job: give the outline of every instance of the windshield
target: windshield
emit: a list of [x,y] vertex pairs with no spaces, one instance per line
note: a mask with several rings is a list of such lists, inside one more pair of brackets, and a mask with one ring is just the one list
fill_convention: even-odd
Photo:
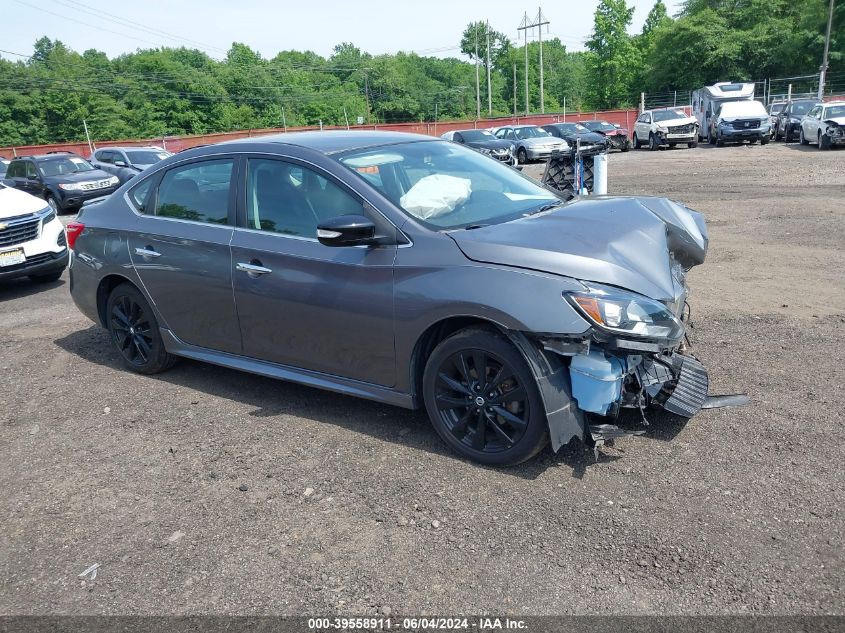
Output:
[[137,151],[139,150],[127,150],[126,153],[127,157],[132,164],[139,165],[152,165],[171,155],[166,152],[155,151],[151,150]]
[[587,122],[584,122],[583,126],[590,130],[595,131],[613,131],[616,129],[614,125],[608,122],[604,121],[591,121]]
[[845,105],[839,105],[835,106],[828,107],[824,110],[823,119],[845,117]]
[[756,116],[766,116],[767,113],[763,105],[757,101],[738,101],[734,102],[727,102],[722,104],[719,115],[721,117]]
[[680,111],[674,110],[663,110],[659,111],[654,111],[654,121],[656,122],[673,120],[681,118],[687,118],[686,114]]
[[468,130],[459,132],[466,142],[471,142],[486,141],[497,140],[495,136],[490,132],[486,130]]
[[76,157],[64,157],[62,158],[49,159],[39,163],[39,168],[43,176],[47,177],[71,174],[81,172],[91,171],[95,169],[92,165],[82,158]]
[[808,113],[810,109],[815,106],[815,102],[797,102],[799,103],[794,103],[790,106],[790,110],[791,114],[799,115],[803,115]]
[[517,139],[525,140],[524,139],[547,137],[552,136],[551,134],[537,127],[531,126],[532,127],[514,128],[514,132]]
[[424,141],[399,144],[347,153],[339,158],[340,162],[364,179],[405,212],[435,230],[464,228],[468,226],[502,223],[539,210],[546,205],[562,203],[555,195],[519,172],[460,145],[439,141]]
[[783,109],[784,105],[783,103],[779,103],[775,104],[770,105],[770,114],[777,114]]

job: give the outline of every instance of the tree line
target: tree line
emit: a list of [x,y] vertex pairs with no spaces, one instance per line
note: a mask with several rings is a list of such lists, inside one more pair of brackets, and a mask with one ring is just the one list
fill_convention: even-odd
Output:
[[[164,48],[140,50],[110,59],[95,48],[79,53],[46,36],[36,42],[30,58],[14,61],[0,59],[0,146],[84,140],[83,118],[95,139],[141,138],[287,126],[355,124],[360,118],[371,123],[446,119],[473,119],[476,115],[476,62],[479,66],[482,118],[488,109],[487,73],[492,81],[489,97],[494,116],[525,111],[525,45],[528,53],[529,110],[539,111],[539,43],[518,44],[480,20],[465,27],[460,46],[465,58],[439,58],[403,52],[372,56],[351,43],[338,44],[327,58],[308,51],[283,51],[268,60],[243,43],[234,43],[222,61],[193,48]],[[626,0],[600,0],[594,16],[594,28],[584,51],[569,51],[557,37],[543,40],[544,102],[548,111],[606,109],[636,106],[640,92],[685,90],[721,80],[748,80],[816,71],[821,60],[828,0],[687,0],[677,17],[669,16],[662,0],[657,0],[639,34],[630,32],[633,10]],[[845,57],[845,3],[840,2],[834,17],[830,58],[833,75]]]

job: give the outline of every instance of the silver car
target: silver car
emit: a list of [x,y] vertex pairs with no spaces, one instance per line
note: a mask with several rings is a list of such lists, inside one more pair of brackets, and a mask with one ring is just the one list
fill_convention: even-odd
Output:
[[556,137],[536,125],[512,125],[498,128],[494,132],[497,138],[513,143],[518,164],[523,164],[529,161],[544,160],[550,157],[555,150],[566,151],[570,148],[565,140]]
[[625,432],[612,424],[620,408],[658,407],[689,418],[704,405],[708,392],[707,371],[685,348],[687,271],[703,261],[709,242],[703,216],[665,198],[592,198],[568,204],[520,172],[463,146],[427,136],[381,132],[328,131],[287,134],[200,147],[167,158],[137,176],[102,203],[85,207],[66,232],[74,254],[70,271],[70,292],[80,311],[108,330],[116,353],[130,370],[146,374],[164,371],[181,356],[412,409],[424,407],[443,441],[463,456],[489,465],[512,465],[532,457],[550,441],[555,451],[575,437],[593,446]]

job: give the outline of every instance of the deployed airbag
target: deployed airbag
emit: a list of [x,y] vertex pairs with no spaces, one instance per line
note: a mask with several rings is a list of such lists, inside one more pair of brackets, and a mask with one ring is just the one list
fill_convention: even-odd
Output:
[[400,200],[400,204],[407,212],[420,219],[424,220],[444,215],[453,211],[460,205],[467,201],[471,194],[471,180],[447,175],[435,174],[421,178]]

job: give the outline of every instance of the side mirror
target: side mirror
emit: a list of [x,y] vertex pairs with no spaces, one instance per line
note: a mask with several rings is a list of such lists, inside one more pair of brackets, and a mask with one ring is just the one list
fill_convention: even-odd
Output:
[[31,174],[27,176],[27,179],[31,181],[36,181],[38,180],[38,176],[35,174]]
[[127,166],[126,162],[121,160],[116,160],[115,162],[114,160],[114,165],[119,167],[123,167]]
[[376,240],[376,229],[375,224],[363,215],[344,215],[329,219],[319,224],[317,228],[317,237],[319,242],[326,246],[346,246],[369,245],[374,244]]

